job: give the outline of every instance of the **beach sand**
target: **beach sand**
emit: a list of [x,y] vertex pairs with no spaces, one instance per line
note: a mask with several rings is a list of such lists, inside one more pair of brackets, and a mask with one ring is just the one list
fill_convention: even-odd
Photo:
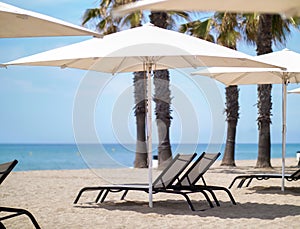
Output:
[[[148,194],[143,192],[129,192],[125,201],[119,200],[121,193],[109,194],[106,202],[100,204],[92,203],[97,193],[93,192],[87,192],[77,205],[72,204],[79,190],[85,186],[97,186],[103,184],[107,184],[110,179],[115,183],[121,183],[143,181],[147,181],[147,169],[123,169],[94,171],[86,170],[35,171],[21,172],[12,172],[0,187],[1,206],[24,208],[33,213],[41,227],[46,229],[83,228],[300,228],[300,181],[286,182],[286,192],[280,191],[281,179],[273,179],[265,181],[254,180],[249,188],[238,189],[234,187],[231,191],[238,205],[233,205],[226,194],[221,191],[216,191],[217,196],[220,201],[221,207],[210,208],[201,194],[194,194],[190,196],[198,211],[191,211],[182,196],[166,194],[154,194],[154,208],[148,208]],[[266,172],[281,173],[281,159],[276,159],[271,161],[274,169],[268,171],[254,168],[256,161],[236,161],[237,168],[219,167],[219,161],[205,174],[206,182],[210,185],[228,186],[236,175],[254,172]],[[7,228],[33,228],[29,220],[24,215],[3,221]],[[286,173],[297,170],[297,162],[295,158],[286,159]],[[154,171],[154,179],[160,171]]]

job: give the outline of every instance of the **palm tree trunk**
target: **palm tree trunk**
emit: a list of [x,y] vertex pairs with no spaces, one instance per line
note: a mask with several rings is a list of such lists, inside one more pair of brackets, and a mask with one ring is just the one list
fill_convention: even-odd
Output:
[[[258,147],[258,156],[257,160],[256,167],[271,167],[271,141],[270,134],[271,114],[272,104],[271,99],[271,95],[272,85],[258,85],[258,110],[259,114],[258,119],[259,138]],[[267,54],[272,52],[272,15],[262,14],[259,19],[258,33],[256,41],[257,47],[257,55]]]
[[169,84],[169,72],[166,70],[158,70],[154,72],[154,81],[155,89],[154,100],[156,104],[155,110],[156,118],[156,122],[158,130],[158,142],[159,140],[158,149],[158,162],[159,168],[164,168],[167,163],[172,159],[172,154],[170,140],[169,132],[172,116],[171,118],[170,111],[171,113],[170,104],[171,104]]
[[134,167],[137,168],[146,168],[148,163],[146,140],[146,131],[145,133],[146,127],[146,85],[145,72],[135,72],[133,82],[134,80],[134,84],[135,106],[136,126],[137,130],[136,151],[134,163]]
[[271,92],[272,86],[271,84],[267,84],[265,85],[258,85],[258,93],[259,101],[257,107],[258,105],[259,112],[258,123],[259,131],[258,154],[258,159],[257,157],[256,167],[261,168],[266,168],[271,167],[271,142],[270,131],[271,117],[270,119],[272,106],[271,99]]
[[[169,70],[159,70],[154,72],[154,81],[155,91],[154,100],[156,104],[155,110],[157,127],[158,131],[158,138],[159,143],[158,148],[158,163],[159,169],[164,168],[167,163],[172,159],[172,154],[169,133],[171,122],[172,116],[171,118],[170,111],[171,113],[170,104],[171,102],[169,85],[170,83]],[[167,13],[163,12],[151,12],[150,19],[152,24],[159,27],[166,29],[168,25],[167,21],[168,17]]]
[[230,87],[226,87],[226,107],[225,111],[227,116],[227,134],[226,145],[224,154],[221,165],[224,166],[235,166],[235,149],[236,129],[239,116],[239,103],[238,105],[239,90],[237,86],[228,86]]

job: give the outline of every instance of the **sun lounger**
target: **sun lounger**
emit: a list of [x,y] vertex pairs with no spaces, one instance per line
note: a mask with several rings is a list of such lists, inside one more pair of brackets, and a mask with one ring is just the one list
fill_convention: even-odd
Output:
[[[176,190],[171,187],[174,182],[179,179],[180,174],[183,172],[195,157],[196,153],[192,154],[177,154],[167,167],[160,174],[153,183],[152,189],[154,194],[159,193],[166,193],[182,195],[186,200],[191,210],[195,210],[190,200],[186,191]],[[149,188],[148,184],[122,184],[118,185],[106,185],[95,187],[86,187],[81,189],[78,194],[73,204],[77,204],[83,192],[88,191],[101,191],[97,197],[95,202],[98,202],[100,200],[101,203],[104,202],[107,196],[111,192],[124,192],[121,198],[123,200],[129,191],[141,191],[148,192]],[[211,202],[208,196],[205,192],[204,194],[211,207],[213,207]]]
[[[241,188],[247,179],[248,181],[245,187],[249,187],[250,184],[254,178],[258,180],[266,180],[276,178],[282,179],[282,174],[250,174],[248,175],[240,175],[234,178],[229,187],[230,189],[238,179],[241,179],[240,183],[238,184],[237,188]],[[284,177],[287,181],[295,181],[300,180],[300,169],[295,172],[291,174],[285,174]]]
[[[227,188],[219,186],[213,186],[207,185],[207,184],[204,179],[204,175],[207,171],[217,159],[220,155],[220,153],[206,153],[204,152],[193,164],[186,172],[178,181],[176,184],[171,187],[175,190],[189,190],[191,193],[199,191],[208,191],[212,196],[217,206],[220,206],[219,202],[216,197],[214,193],[215,190],[218,190],[225,191],[228,195],[231,201],[235,206],[237,204],[236,203],[231,193]],[[203,185],[196,184],[202,179]]]
[[[39,229],[40,227],[33,215],[28,211],[24,209],[15,208],[5,207],[0,207],[0,212],[3,212],[10,213],[0,217],[0,228],[5,228],[5,227],[1,221],[12,218],[17,216],[24,215],[28,216],[32,222],[35,227],[35,228]],[[0,184],[2,183],[16,165],[19,162],[16,160],[13,161],[1,164],[0,165]]]

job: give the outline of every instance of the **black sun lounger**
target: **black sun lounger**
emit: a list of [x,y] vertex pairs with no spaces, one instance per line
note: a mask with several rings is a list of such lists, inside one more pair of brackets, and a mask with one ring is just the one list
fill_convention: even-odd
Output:
[[[282,174],[250,174],[248,175],[240,175],[234,178],[229,187],[230,189],[238,179],[241,179],[240,183],[238,184],[237,188],[241,188],[247,179],[248,181],[245,187],[249,187],[250,184],[254,178],[258,180],[266,180],[276,178],[282,179]],[[284,177],[287,181],[295,181],[300,180],[300,169],[295,172],[291,174],[285,174]]]
[[[0,212],[4,212],[9,213],[4,216],[0,216],[0,228],[5,228],[5,227],[1,221],[12,218],[17,216],[24,215],[28,216],[32,222],[35,227],[35,228],[40,229],[40,227],[33,215],[28,211],[24,209],[15,208],[5,207],[0,207]],[[0,165],[0,184],[1,184],[13,169],[19,161],[15,160],[13,161],[1,164]]]
[[[210,193],[212,196],[217,206],[220,206],[219,202],[216,197],[214,193],[215,190],[218,190],[225,191],[228,195],[231,201],[235,206],[237,204],[236,203],[231,193],[227,188],[219,186],[211,186],[207,185],[204,179],[204,175],[207,171],[217,159],[220,155],[220,153],[207,153],[203,152],[200,156],[192,165],[186,172],[178,181],[175,185],[171,186],[175,190],[183,190],[190,191],[190,193],[202,191],[206,191]],[[203,184],[204,185],[201,185],[197,184],[200,179],[202,180]]]
[[[163,193],[178,194],[183,196],[186,200],[191,210],[195,210],[188,196],[185,191],[177,190],[171,188],[172,184],[177,180],[178,180],[180,175],[187,167],[195,157],[196,153],[192,154],[177,154],[174,158],[169,164],[160,174],[153,183],[152,191],[153,189],[153,194],[159,193]],[[122,184],[118,185],[106,185],[95,187],[86,187],[81,189],[78,194],[73,204],[77,204],[83,192],[88,191],[101,191],[97,197],[95,202],[98,202],[100,200],[101,203],[104,202],[107,196],[111,192],[120,192],[125,191],[121,198],[123,200],[129,191],[141,191],[148,192],[150,187],[146,184]],[[204,195],[210,203],[212,205],[206,192]]]

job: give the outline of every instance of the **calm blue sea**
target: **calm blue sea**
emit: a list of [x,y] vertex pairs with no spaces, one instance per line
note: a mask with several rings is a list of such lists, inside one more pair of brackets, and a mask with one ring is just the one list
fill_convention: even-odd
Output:
[[[40,170],[57,170],[74,169],[97,168],[130,167],[133,165],[135,150],[135,145],[106,144],[104,145],[84,145],[78,146],[74,144],[0,144],[0,163],[1,163],[17,159],[19,162],[14,170],[17,171]],[[210,152],[217,151],[224,152],[224,146],[208,146],[205,144],[193,145],[187,144],[183,145],[173,144],[172,149],[174,154],[181,152],[196,152],[200,153],[204,151]],[[236,159],[257,159],[257,144],[236,144]],[[300,150],[300,144],[287,144],[286,149],[286,157],[296,157],[296,152]],[[281,158],[281,144],[272,144],[272,158]],[[157,154],[157,151],[152,154]]]

